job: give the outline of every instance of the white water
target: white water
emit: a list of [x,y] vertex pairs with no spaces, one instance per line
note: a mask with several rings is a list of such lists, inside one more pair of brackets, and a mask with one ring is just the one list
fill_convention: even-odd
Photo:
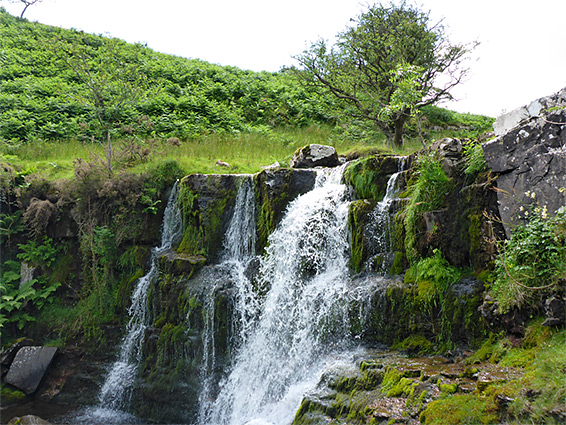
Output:
[[172,190],[165,210],[162,227],[161,245],[152,249],[151,264],[149,272],[138,280],[131,298],[132,302],[129,311],[130,318],[126,331],[126,335],[121,343],[119,357],[113,364],[99,395],[99,408],[91,414],[105,421],[109,421],[113,417],[120,421],[119,415],[112,414],[112,412],[126,409],[129,402],[137,375],[139,365],[141,361],[142,349],[146,329],[149,324],[149,319],[147,305],[147,297],[149,286],[158,273],[157,266],[157,260],[159,256],[171,248],[172,244],[182,235],[182,219],[180,209],[177,205],[177,185],[175,184]]
[[[222,258],[220,264],[215,266],[217,271],[223,270],[227,272],[229,280],[235,289],[232,333],[235,337],[231,340],[234,350],[245,341],[253,323],[253,319],[259,311],[259,305],[249,278],[246,273],[246,269],[255,256],[256,246],[256,219],[254,190],[252,176],[245,176],[237,193],[233,213],[224,238]],[[199,397],[199,417],[205,417],[210,406],[210,401],[215,397],[217,382],[215,375],[217,367],[217,357],[215,339],[215,327],[216,307],[215,302],[219,286],[225,284],[214,272],[204,279],[210,279],[209,285],[210,289],[206,295],[204,308],[203,355],[200,377],[202,385]]]
[[[325,365],[336,359],[335,351],[345,349],[345,341],[349,340],[347,303],[347,216],[349,203],[346,198],[346,187],[341,182],[343,168],[319,174],[314,190],[299,197],[290,204],[284,218],[269,240],[265,255],[261,261],[259,286],[268,290],[260,304],[252,286],[247,279],[242,279],[237,291],[236,308],[242,321],[240,328],[240,344],[235,355],[230,373],[220,382],[220,392],[214,401],[201,401],[200,423],[217,425],[276,424],[290,423],[305,392],[315,386]],[[240,255],[239,248],[227,254],[232,260]]]
[[[374,253],[380,256],[382,260],[382,264],[379,268],[381,272],[386,272],[391,264],[393,254],[391,248],[391,215],[392,217],[391,207],[399,192],[399,178],[405,170],[406,162],[406,157],[402,157],[398,164],[398,171],[391,175],[387,183],[386,192],[382,200],[378,202],[372,213],[372,218],[369,222],[371,227],[368,230],[368,236],[370,241],[370,245],[374,248]],[[370,268],[373,268],[371,262],[374,261],[370,259]]]

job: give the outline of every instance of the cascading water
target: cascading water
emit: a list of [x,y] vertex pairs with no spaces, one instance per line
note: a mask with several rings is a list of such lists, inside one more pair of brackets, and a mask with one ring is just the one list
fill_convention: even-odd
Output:
[[[368,230],[368,238],[373,249],[373,254],[374,258],[370,260],[370,268],[376,268],[385,273],[391,264],[393,254],[391,251],[391,218],[392,214],[391,207],[399,191],[399,179],[405,170],[407,157],[400,157],[398,163],[398,171],[391,175],[387,183],[386,192],[382,200],[378,202],[372,213],[371,219],[369,220],[370,226]],[[381,265],[377,268],[373,263],[376,255],[381,258]]]
[[149,324],[149,318],[147,306],[147,296],[150,285],[157,275],[157,260],[161,254],[169,250],[182,234],[182,220],[181,211],[177,204],[178,187],[176,183],[171,191],[164,215],[162,227],[161,245],[152,249],[150,271],[138,280],[131,298],[132,302],[129,311],[130,318],[126,331],[126,335],[121,343],[119,357],[113,364],[99,395],[99,410],[93,413],[94,416],[105,416],[105,420],[109,420],[114,416],[112,412],[126,409],[132,393],[137,374],[137,370],[141,359],[143,343],[146,329]]
[[218,274],[224,272],[234,289],[233,302],[235,306],[231,322],[236,329],[232,329],[232,334],[236,336],[231,342],[235,349],[245,340],[258,310],[258,303],[249,276],[246,270],[254,258],[256,249],[256,223],[255,200],[252,176],[245,176],[237,193],[233,213],[224,238],[224,247],[220,263],[210,275],[209,290],[205,297],[203,340],[203,356],[200,377],[202,387],[199,398],[200,417],[204,417],[210,405],[209,401],[216,396],[218,382],[216,378],[217,361],[215,335],[216,299],[219,288],[224,282],[218,279]]
[[[275,232],[270,236],[268,247],[261,261],[258,286],[267,290],[257,308],[257,295],[249,281],[237,289],[237,307],[240,317],[250,319],[240,330],[242,337],[229,373],[219,384],[220,391],[214,401],[210,401],[201,406],[200,424],[241,425],[247,423],[287,423],[291,420],[304,392],[315,384],[323,364],[334,349],[344,349],[344,342],[349,340],[347,289],[347,222],[348,206],[346,186],[341,183],[343,168],[331,171],[320,172],[314,189],[298,198],[289,205],[285,216]],[[258,313],[249,310],[251,304]]]

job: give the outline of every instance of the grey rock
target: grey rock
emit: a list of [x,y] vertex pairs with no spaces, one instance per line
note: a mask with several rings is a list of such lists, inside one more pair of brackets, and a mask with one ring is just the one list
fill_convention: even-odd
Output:
[[502,135],[482,145],[485,158],[491,170],[499,174],[497,181],[499,212],[508,237],[514,225],[524,222],[531,213],[530,206],[539,207],[544,215],[552,216],[566,204],[566,110],[558,109],[538,118],[532,118]]
[[290,162],[290,167],[295,168],[308,168],[321,166],[322,167],[337,167],[340,163],[337,153],[334,147],[325,145],[314,144],[310,144],[299,149],[295,152]]
[[547,299],[546,299],[544,307],[545,311],[546,319],[542,324],[544,326],[556,326],[564,324],[566,316],[565,314],[566,306],[566,300],[559,296],[553,296]]
[[523,122],[532,118],[538,118],[544,111],[554,107],[566,106],[566,87],[560,91],[550,96],[544,97],[536,100],[527,105],[523,106],[504,114],[497,118],[493,126],[496,136],[500,136],[506,133]]
[[28,394],[35,392],[57,352],[59,348],[55,347],[28,346],[20,348],[13,361],[6,377],[6,382],[14,386]]
[[21,263],[20,272],[20,287],[27,282],[33,279],[37,276],[38,268],[38,267],[33,266],[24,261]]
[[0,364],[3,366],[9,367],[13,361],[17,353],[21,348],[25,346],[29,346],[33,345],[33,340],[26,338],[21,338],[2,352],[0,356]]
[[8,425],[51,425],[51,423],[37,416],[31,415],[27,415],[25,416],[12,418],[8,423]]

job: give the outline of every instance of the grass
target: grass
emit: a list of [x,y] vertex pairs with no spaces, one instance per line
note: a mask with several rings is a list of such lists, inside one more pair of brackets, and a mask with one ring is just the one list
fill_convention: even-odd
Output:
[[[314,125],[309,127],[299,128],[286,127],[263,131],[245,132],[234,134],[212,134],[181,142],[177,145],[162,140],[146,141],[137,141],[136,145],[141,149],[148,149],[150,153],[144,160],[134,161],[127,166],[128,171],[139,173],[154,168],[157,163],[167,160],[175,160],[187,174],[198,173],[216,174],[231,173],[254,173],[260,171],[262,167],[277,162],[283,165],[287,165],[295,150],[305,145],[313,143],[332,145],[336,148],[339,154],[369,153],[377,149],[397,154],[409,154],[421,148],[420,141],[409,139],[402,149],[388,149],[384,139],[380,139],[371,145],[362,141],[350,140],[343,135],[339,129],[323,125]],[[104,148],[96,143],[84,143],[75,140],[52,142],[40,141],[33,143],[14,145],[0,144],[0,161],[8,163],[24,174],[38,174],[49,180],[73,177],[73,163],[76,158],[88,159],[94,155],[104,159]],[[115,155],[119,157],[129,143],[124,139],[114,142]],[[215,166],[217,160],[228,163],[230,168]]]

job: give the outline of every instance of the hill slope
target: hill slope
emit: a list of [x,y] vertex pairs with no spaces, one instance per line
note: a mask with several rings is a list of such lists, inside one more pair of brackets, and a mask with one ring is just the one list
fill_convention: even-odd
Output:
[[177,137],[182,139],[212,132],[233,132],[266,125],[271,126],[289,124],[299,126],[315,121],[322,122],[330,120],[330,116],[325,112],[326,100],[304,90],[285,72],[274,73],[245,71],[237,68],[215,65],[199,60],[191,60],[159,53],[145,47],[86,33],[29,22],[12,16],[0,7],[0,140],[26,142],[34,140],[73,139],[80,135],[93,136],[95,118],[93,110],[80,101],[85,96],[85,87],[63,59],[62,47],[71,50],[79,44],[88,58],[91,72],[97,72],[104,46],[112,42],[117,56],[128,61],[137,61],[138,72],[142,73],[146,84],[141,88],[141,100],[122,111],[121,124],[114,132],[127,134],[135,124],[137,134],[148,137]]

